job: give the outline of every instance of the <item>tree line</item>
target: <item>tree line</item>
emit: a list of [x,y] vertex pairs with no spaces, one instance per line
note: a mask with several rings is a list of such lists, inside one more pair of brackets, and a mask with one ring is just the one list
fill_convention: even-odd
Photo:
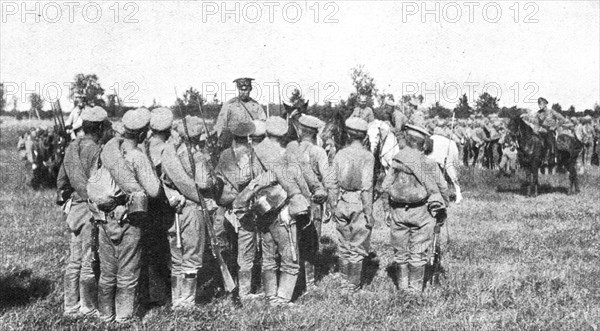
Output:
[[[350,77],[355,90],[346,99],[335,105],[327,102],[323,105],[317,104],[309,105],[308,112],[324,120],[328,120],[333,116],[343,115],[348,116],[356,106],[359,95],[367,95],[367,105],[373,107],[376,103],[383,106],[386,100],[396,101],[393,94],[385,91],[379,92],[374,79],[362,64],[350,69]],[[459,98],[457,105],[452,109],[445,107],[437,102],[426,109],[428,117],[450,118],[454,115],[458,119],[468,118],[472,115],[482,115],[486,117],[493,114],[503,117],[512,117],[520,114],[526,110],[516,106],[508,107],[499,107],[497,98],[486,92],[479,96],[472,108],[466,94]],[[105,95],[105,91],[99,83],[97,75],[80,73],[75,76],[69,94],[70,100],[74,100],[74,95],[82,95],[87,105],[98,105],[104,107],[111,118],[121,118],[126,111],[137,108],[123,105],[122,100],[116,93],[110,93]],[[177,97],[174,105],[168,106],[173,110],[176,117],[188,115],[199,115],[208,118],[216,118],[221,108],[221,102],[210,102],[196,89],[190,86],[182,95]],[[31,118],[52,119],[52,111],[43,111],[45,102],[39,94],[34,93],[29,95],[30,108],[28,112],[21,112],[17,110],[18,99],[14,96],[10,103],[6,100],[4,84],[0,83],[0,115],[12,116],[20,119],[27,116]],[[579,117],[589,115],[593,117],[600,117],[600,106],[596,103],[593,109],[588,109],[578,113],[572,105],[565,111],[559,103],[554,103],[551,108],[569,117]],[[280,115],[282,105],[271,103],[265,106],[271,115]],[[305,102],[299,91],[295,90],[289,99],[289,103]],[[400,99],[404,102],[414,99],[423,102],[423,95],[403,95]],[[150,110],[162,106],[153,100],[153,104],[148,107]],[[70,111],[71,107],[77,105],[63,105],[63,111]],[[6,110],[12,105],[12,110]]]

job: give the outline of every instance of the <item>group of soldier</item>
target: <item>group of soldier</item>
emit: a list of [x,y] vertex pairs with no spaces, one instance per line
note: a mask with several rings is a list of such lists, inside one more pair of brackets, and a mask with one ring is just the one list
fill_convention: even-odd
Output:
[[[370,122],[375,118],[385,119],[393,126],[399,128],[408,123],[419,125],[427,129],[429,133],[444,136],[454,141],[458,146],[465,167],[472,166],[484,167],[490,169],[497,169],[506,174],[514,172],[517,166],[517,153],[518,145],[507,127],[509,118],[499,118],[497,114],[492,114],[486,117],[480,114],[472,114],[468,119],[442,119],[438,117],[425,118],[423,109],[418,109],[419,101],[411,100],[400,105],[387,101],[380,110],[379,114],[368,107],[360,106],[367,101],[363,96],[359,101],[359,105],[352,115],[359,115]],[[581,166],[592,163],[598,166],[598,141],[600,137],[600,122],[598,118],[593,118],[589,115],[581,117],[573,117],[567,118],[557,111],[549,107],[546,99],[542,97],[538,99],[538,110],[525,113],[521,116],[544,141],[545,151],[543,158],[545,167],[551,166],[556,163],[556,137],[564,133],[574,138],[581,144],[582,150],[580,162]]]
[[[270,305],[289,305],[300,278],[305,280],[304,288],[309,292],[318,286],[316,271],[321,255],[319,247],[322,223],[334,220],[338,239],[339,270],[343,280],[342,290],[351,294],[361,292],[363,262],[370,252],[370,239],[375,220],[373,208],[374,156],[364,145],[368,124],[363,106],[345,121],[346,144],[331,160],[318,142],[317,132],[323,124],[318,118],[296,112],[284,117],[267,117],[261,106],[249,96],[252,78],[236,79],[239,95],[224,104],[214,127],[219,142],[211,139],[212,131],[200,117],[188,116],[174,122],[173,110],[166,108],[129,110],[122,119],[123,128],[111,139],[104,139],[110,127],[106,111],[98,106],[80,109],[81,127],[73,130],[75,138],[67,147],[57,180],[58,202],[65,212],[70,234],[70,256],[64,279],[64,314],[71,317],[96,316],[105,321],[127,322],[136,317],[140,304],[171,302],[172,309],[189,309],[195,306],[200,276],[210,271],[210,250],[219,265],[217,277],[236,304],[264,297]],[[439,167],[422,154],[428,132],[419,126],[406,124],[393,131],[401,148],[385,178],[383,185],[383,218],[391,230],[391,244],[394,251],[393,272],[399,289],[416,292],[423,291],[434,226],[443,224],[449,202],[448,189]],[[218,158],[211,157],[218,148]]]

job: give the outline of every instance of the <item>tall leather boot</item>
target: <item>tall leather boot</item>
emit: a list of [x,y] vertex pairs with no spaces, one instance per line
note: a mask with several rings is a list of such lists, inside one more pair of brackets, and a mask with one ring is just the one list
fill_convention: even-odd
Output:
[[238,285],[240,298],[248,298],[251,292],[251,288],[252,270],[240,270],[238,273]]
[[88,316],[97,315],[98,313],[97,307],[98,293],[98,285],[96,279],[93,277],[86,279],[80,279],[80,309],[81,313]]
[[349,289],[353,291],[355,291],[359,290],[361,286],[362,266],[362,260],[361,262],[355,263],[350,263],[349,266],[349,281],[350,285]]
[[407,290],[409,287],[409,268],[408,264],[404,263],[403,264],[399,264],[398,271],[398,279],[399,289],[403,290]]
[[308,290],[313,288],[316,287],[316,278],[315,267],[312,263],[305,261],[304,265],[305,267],[305,275],[307,291]]
[[121,288],[117,287],[116,291],[115,302],[115,310],[116,312],[115,321],[119,323],[126,323],[132,320],[137,312],[138,305],[137,298],[137,291],[136,287],[125,288]]
[[269,300],[274,299],[277,295],[277,288],[278,290],[277,282],[277,278],[276,271],[272,270],[266,270],[268,271],[263,271],[262,275],[262,279],[265,296],[266,299]]
[[339,262],[339,272],[342,277],[344,280],[348,280],[349,269],[349,261],[348,261],[344,259],[340,259]]
[[79,280],[74,277],[69,277],[69,275],[65,275],[64,280],[64,311],[63,315],[70,317],[76,317],[80,316],[80,306],[79,297],[80,293],[79,284]]
[[277,291],[277,297],[273,300],[271,302],[276,305],[281,305],[290,304],[292,297],[295,287],[298,275],[291,275],[282,271],[280,278],[279,285]]
[[115,288],[111,286],[109,287],[99,286],[98,295],[98,306],[99,316],[102,321],[106,322],[110,322],[114,321],[115,317]]
[[180,307],[185,308],[191,308],[195,306],[195,301],[197,289],[197,279],[196,274],[185,274],[182,279],[180,290]]
[[171,303],[172,308],[176,308],[180,305],[181,297],[181,286],[183,277],[179,276],[171,276],[171,299],[172,305]]
[[411,291],[418,292],[422,292],[424,287],[423,288],[424,283],[423,283],[425,268],[425,266],[420,266],[416,267],[416,266],[409,265],[409,288]]

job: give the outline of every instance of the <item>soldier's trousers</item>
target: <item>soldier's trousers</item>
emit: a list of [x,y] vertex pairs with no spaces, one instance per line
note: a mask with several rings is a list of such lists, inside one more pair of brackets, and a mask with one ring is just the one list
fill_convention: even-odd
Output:
[[[124,227],[120,240],[112,240],[107,225],[103,225],[100,230],[99,237],[100,269],[101,271],[99,283],[99,308],[102,320],[111,321],[114,317],[118,321],[124,321],[132,317],[137,307],[137,289],[140,273],[141,247],[140,243],[141,235],[141,228],[130,224]],[[109,222],[115,222],[113,219]]]
[[[277,218],[268,224],[268,229],[261,230],[262,246],[262,268],[263,272],[268,271],[277,271],[278,267],[277,259],[278,255],[281,257],[281,261],[279,270],[290,275],[298,275],[300,268],[298,259],[294,262],[292,244],[290,241],[288,231],[282,224],[278,215]],[[296,242],[295,249],[296,254],[298,254],[298,246]]]
[[401,264],[410,264],[411,266],[418,267],[426,265],[428,251],[432,242],[435,219],[429,213],[426,205],[413,208],[407,208],[401,207],[395,208],[392,204],[392,210],[391,215],[392,219],[391,224],[391,244],[394,250],[394,262]]
[[345,192],[343,193],[335,211],[336,228],[338,234],[340,259],[348,261],[350,263],[360,263],[368,255],[370,243],[371,230],[366,228],[367,221],[362,206],[360,191],[354,192]]
[[206,226],[202,210],[193,202],[188,200],[179,217],[182,248],[177,248],[177,240],[175,222],[169,230],[169,241],[171,256],[171,276],[182,276],[186,274],[196,274],[203,264],[203,258],[206,234]]
[[249,223],[254,223],[254,221],[249,219],[247,220],[242,219],[240,228],[238,230],[237,246],[238,246],[237,262],[239,267],[239,272],[244,272],[251,271],[256,260],[256,255],[258,242],[256,226]]
[[161,303],[167,299],[168,293],[168,288],[167,283],[169,276],[170,257],[168,235],[168,227],[172,224],[174,216],[170,208],[165,206],[164,209],[153,209],[149,211],[148,221],[143,227],[143,231],[141,240],[142,246],[142,267],[140,279],[141,293],[143,298],[148,303],[154,302]]
[[65,314],[75,314],[78,312],[85,314],[95,311],[95,307],[96,297],[89,297],[90,293],[86,293],[85,288],[87,282],[96,282],[95,275],[93,269],[94,253],[92,250],[92,229],[96,226],[88,219],[78,231],[71,231],[70,236],[70,254],[64,277],[64,308]]

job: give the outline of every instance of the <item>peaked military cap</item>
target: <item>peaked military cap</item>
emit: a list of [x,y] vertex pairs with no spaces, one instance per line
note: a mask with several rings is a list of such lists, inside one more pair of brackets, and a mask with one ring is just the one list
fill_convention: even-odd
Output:
[[133,130],[133,131],[141,129],[149,125],[150,119],[150,112],[148,109],[141,107],[143,108],[138,108],[134,110],[127,111],[123,117],[122,120],[125,129],[129,130]]
[[404,128],[407,134],[417,138],[424,139],[430,136],[429,132],[425,129],[416,125],[406,124]]
[[93,106],[95,107],[85,107],[82,111],[79,117],[83,120],[81,121],[96,122],[102,122],[107,119],[107,113],[102,107],[98,106]]
[[253,122],[240,122],[232,131],[232,135],[239,137],[246,137],[253,134],[255,131],[255,126]]
[[243,77],[244,78],[239,78],[234,80],[233,82],[235,82],[237,86],[238,89],[243,91],[252,89],[252,81],[254,80],[253,78]]
[[299,118],[299,122],[301,126],[312,129],[317,130],[318,130],[321,125],[322,125],[322,121],[316,117],[309,115],[303,115]]
[[345,122],[345,126],[350,130],[360,132],[366,132],[368,128],[368,123],[364,120],[362,118],[356,117],[349,117]]
[[150,124],[151,129],[158,131],[164,131],[170,129],[172,125],[173,121],[173,114],[170,108],[163,107],[159,107],[161,108],[156,108],[151,111],[151,115]]
[[286,121],[284,119],[280,117],[275,116],[267,119],[266,124],[266,132],[271,135],[279,137],[284,136],[288,131],[288,125]]
[[257,137],[260,137],[265,135],[266,133],[266,125],[265,121],[261,120],[253,120],[253,123],[255,127],[255,128],[254,132],[250,135]]
[[548,102],[545,98],[541,97],[539,98],[538,99],[538,103],[542,103],[542,102],[546,104],[548,104]]

